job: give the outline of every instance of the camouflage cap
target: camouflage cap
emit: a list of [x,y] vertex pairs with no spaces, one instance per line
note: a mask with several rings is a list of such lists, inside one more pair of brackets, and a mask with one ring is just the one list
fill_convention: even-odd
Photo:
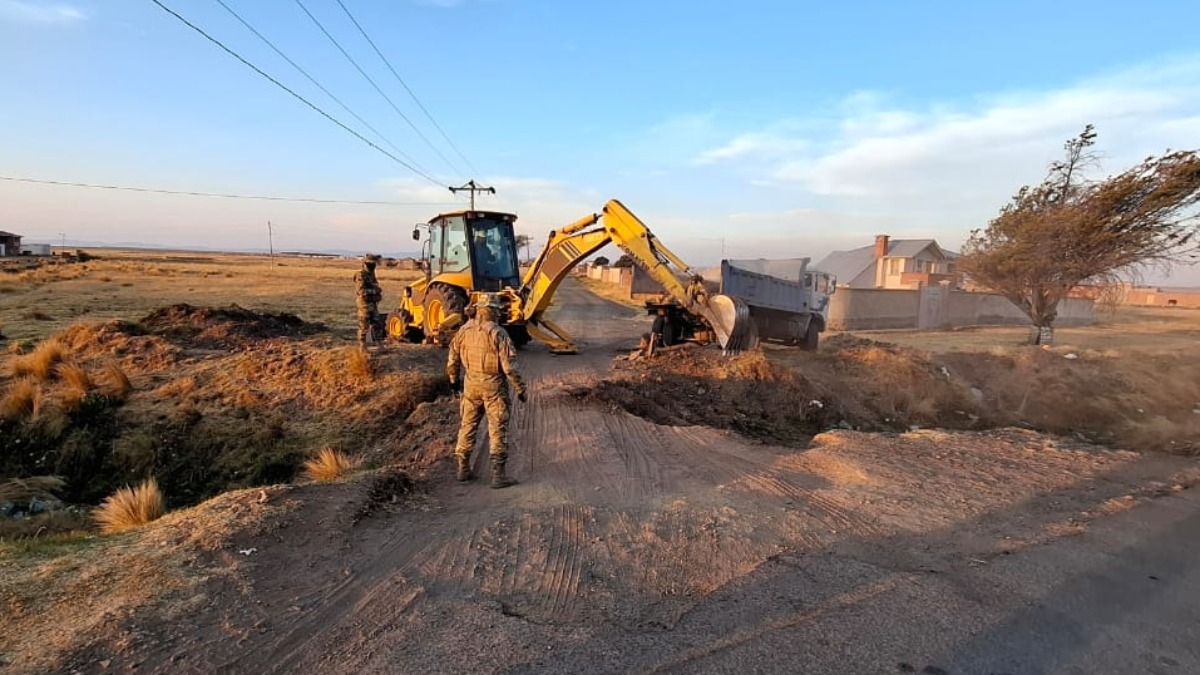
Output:
[[360,259],[364,263],[368,263],[375,264],[379,262],[381,258],[379,255],[373,254],[366,254]]

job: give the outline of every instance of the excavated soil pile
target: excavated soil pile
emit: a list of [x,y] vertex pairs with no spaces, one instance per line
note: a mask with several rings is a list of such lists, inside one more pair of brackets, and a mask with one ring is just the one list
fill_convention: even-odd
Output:
[[225,350],[243,348],[258,340],[286,337],[295,338],[311,336],[327,330],[323,324],[306,322],[294,314],[284,313],[258,312],[243,308],[235,304],[224,308],[194,307],[187,304],[178,304],[156,310],[142,319],[139,323],[152,333],[196,347]]
[[837,425],[845,418],[845,413],[820,385],[800,374],[774,368],[759,351],[730,358],[723,357],[715,349],[685,348],[661,353],[655,358],[616,362],[613,374],[589,389],[571,390],[571,394],[581,400],[600,402],[661,424],[676,426],[698,425],[732,430],[754,439],[787,445],[804,445],[816,433]]
[[664,350],[649,358],[616,361],[611,373],[593,387],[570,392],[578,399],[600,402],[664,425],[702,425],[732,430],[759,441],[787,444],[803,443],[808,436],[833,428],[869,431],[904,431],[916,428],[979,430],[1017,426],[1115,446],[1193,454],[1200,448],[1200,364],[1179,356],[1132,357],[1103,353],[1077,353],[1031,347],[1007,351],[934,354],[842,334],[827,340],[819,353],[773,348],[728,358],[713,349],[691,348]]

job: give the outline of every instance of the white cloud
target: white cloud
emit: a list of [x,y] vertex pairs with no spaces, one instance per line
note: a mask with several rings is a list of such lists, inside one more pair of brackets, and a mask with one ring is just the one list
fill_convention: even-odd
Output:
[[[1062,142],[1078,133],[1087,122],[1095,124],[1100,134],[1098,150],[1106,156],[1105,169],[1114,171],[1151,153],[1195,145],[1200,127],[1200,56],[1163,64],[1143,66],[1054,90],[983,96],[967,102],[941,102],[918,108],[888,106],[884,96],[869,92],[855,92],[844,99],[831,119],[824,118],[824,130],[791,130],[777,122],[765,131],[738,131],[727,144],[701,153],[696,160],[708,164],[723,162],[751,172],[757,184],[802,190],[810,195],[883,203],[935,206],[981,204],[992,213],[1020,184],[1039,181],[1046,165],[1056,157]],[[757,147],[775,149],[773,153],[750,152]]]
[[811,142],[802,138],[790,138],[774,133],[745,133],[737,136],[724,146],[702,152],[695,163],[703,165],[745,157],[753,157],[759,160],[784,157],[807,150],[811,146]]
[[80,9],[70,5],[55,3],[45,3],[26,0],[0,0],[0,20],[6,19],[11,21],[27,23],[72,23],[87,20],[87,15]]

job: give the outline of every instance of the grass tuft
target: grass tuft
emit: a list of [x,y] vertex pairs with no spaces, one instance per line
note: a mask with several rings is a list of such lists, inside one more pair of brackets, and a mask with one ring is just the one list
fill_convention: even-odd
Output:
[[55,368],[55,372],[62,384],[62,396],[64,404],[67,408],[76,407],[92,389],[92,382],[90,377],[83,367],[73,362],[61,362]]
[[53,372],[56,365],[64,360],[66,353],[64,346],[60,341],[54,339],[44,341],[29,353],[12,360],[11,370],[13,377],[33,377],[40,381],[47,381]]
[[26,504],[35,499],[46,501],[57,499],[56,495],[66,484],[64,480],[56,476],[36,476],[24,479],[14,478],[0,484],[0,502],[9,502],[19,504]]
[[165,502],[156,480],[151,478],[134,488],[126,487],[120,489],[106,499],[92,514],[102,533],[111,534],[142,526],[162,516],[165,512]]
[[111,361],[104,366],[102,375],[106,390],[105,393],[113,397],[124,399],[134,389],[131,380],[118,363]]
[[342,452],[333,448],[327,447],[319,451],[317,455],[304,462],[303,466],[306,476],[312,480],[320,482],[332,481],[342,477],[357,467],[357,462],[352,460]]
[[34,416],[40,410],[42,393],[40,385],[31,378],[23,377],[12,384],[0,400],[0,418],[12,421]]

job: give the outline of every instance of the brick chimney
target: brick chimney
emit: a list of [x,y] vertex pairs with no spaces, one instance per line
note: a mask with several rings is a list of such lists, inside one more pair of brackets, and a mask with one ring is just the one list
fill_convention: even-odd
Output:
[[874,254],[874,259],[878,260],[886,256],[889,248],[889,236],[885,234],[876,235],[875,241]]

